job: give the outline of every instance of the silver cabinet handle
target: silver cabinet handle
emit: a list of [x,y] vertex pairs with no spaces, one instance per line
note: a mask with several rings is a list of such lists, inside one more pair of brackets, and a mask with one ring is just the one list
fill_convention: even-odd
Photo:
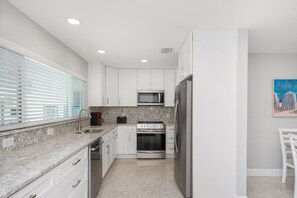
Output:
[[36,198],[37,196],[35,193],[34,195],[30,195],[29,198]]
[[109,104],[109,98],[107,98],[107,104]]
[[73,166],[77,165],[81,160],[82,159],[78,159],[76,162],[72,163]]
[[72,184],[72,188],[76,188],[79,184],[81,181],[82,180],[77,180],[77,183],[73,185]]

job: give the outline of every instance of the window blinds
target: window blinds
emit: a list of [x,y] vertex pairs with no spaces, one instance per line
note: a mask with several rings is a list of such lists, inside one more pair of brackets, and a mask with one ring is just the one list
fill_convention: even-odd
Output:
[[86,107],[86,82],[53,68],[27,57],[19,55],[1,47],[0,49],[0,125],[4,125],[16,123],[24,123],[38,121],[46,121],[72,117],[77,116],[81,108]]

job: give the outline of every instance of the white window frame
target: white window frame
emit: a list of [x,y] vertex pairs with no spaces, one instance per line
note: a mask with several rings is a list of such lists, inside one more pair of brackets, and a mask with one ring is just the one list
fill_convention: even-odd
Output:
[[[41,56],[36,53],[29,50],[2,37],[0,37],[0,46],[18,54],[20,54],[23,56],[30,57],[30,58],[47,65],[51,67],[59,70],[79,79],[86,82],[85,95],[85,100],[84,100],[86,109],[88,106],[88,90],[87,88],[88,84],[88,79],[56,63]],[[23,128],[32,127],[40,125],[44,125],[62,122],[76,120],[78,119],[75,117],[68,117],[66,118],[57,119],[46,121],[40,121],[24,123],[16,124],[10,124],[2,126],[0,126],[0,135],[1,137],[1,132],[8,131],[6,130],[11,130]]]

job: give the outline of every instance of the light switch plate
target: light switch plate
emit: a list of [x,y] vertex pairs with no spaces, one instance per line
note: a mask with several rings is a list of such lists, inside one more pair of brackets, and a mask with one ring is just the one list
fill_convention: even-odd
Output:
[[47,135],[50,136],[54,135],[54,129],[52,128],[48,128],[47,131]]
[[9,147],[14,146],[14,137],[9,137],[11,138],[6,138],[2,140],[2,147],[5,148]]

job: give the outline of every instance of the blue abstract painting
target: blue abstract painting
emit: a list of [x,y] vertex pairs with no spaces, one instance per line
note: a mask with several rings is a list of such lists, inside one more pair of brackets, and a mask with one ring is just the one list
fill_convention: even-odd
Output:
[[297,86],[297,79],[275,79],[277,80],[273,80],[273,116],[278,117],[297,117],[297,111],[296,106],[297,106],[296,102]]

